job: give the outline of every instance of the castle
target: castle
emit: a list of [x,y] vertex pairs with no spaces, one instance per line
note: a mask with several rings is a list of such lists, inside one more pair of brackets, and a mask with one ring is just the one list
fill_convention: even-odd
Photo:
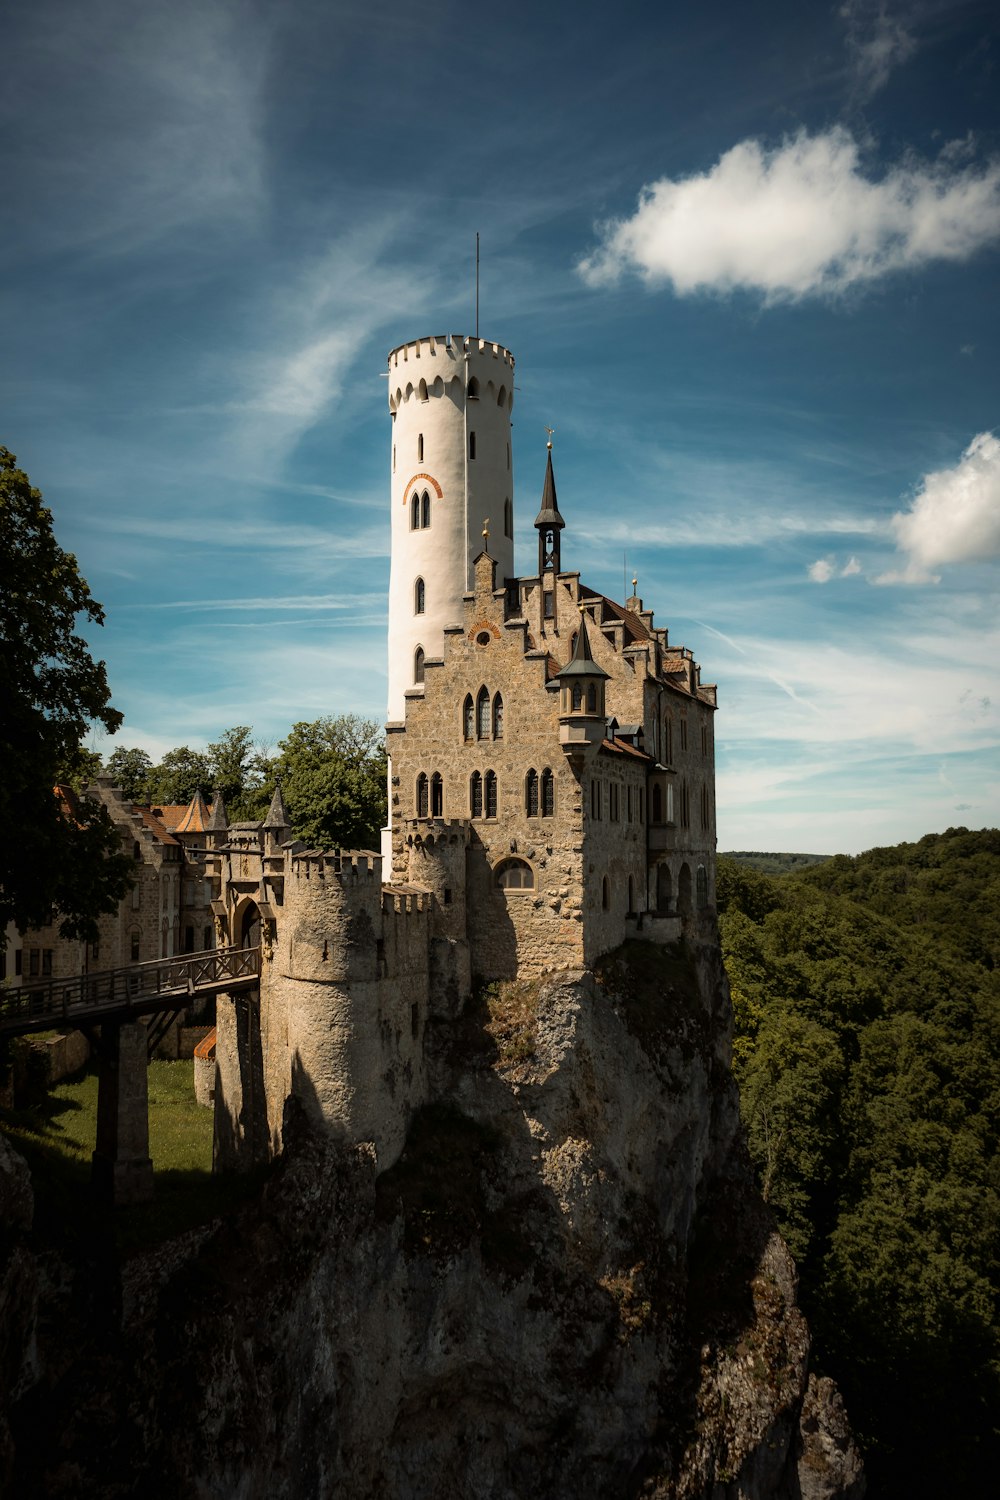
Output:
[[294,840],[279,792],[265,824],[233,824],[205,856],[219,943],[261,943],[260,1000],[235,995],[218,1000],[215,1165],[240,1169],[279,1150],[286,1100],[295,1093],[312,1116],[346,1139],[373,1142],[380,1170],[400,1156],[412,1111],[431,1097],[424,1041],[429,1019],[458,1013],[476,982],[537,977],[550,970],[583,969],[631,936],[666,944],[714,917],[714,686],[705,685],[690,651],[674,645],[635,592],[621,605],[587,587],[562,563],[563,530],[549,442],[537,529],[538,573],[514,577],[514,506],[511,453],[514,359],[505,347],[477,338],[445,334],[404,343],[389,354],[389,407],[392,425],[389,629],[389,816],[380,851],[319,851]]

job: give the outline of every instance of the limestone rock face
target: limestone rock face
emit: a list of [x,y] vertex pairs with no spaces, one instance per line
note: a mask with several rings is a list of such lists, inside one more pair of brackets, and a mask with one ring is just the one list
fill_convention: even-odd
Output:
[[645,1496],[671,1500],[856,1500],[865,1485],[836,1389],[808,1376],[809,1333],[795,1303],[795,1269],[751,1183],[729,1066],[729,1001],[716,947],[676,954],[635,944],[599,969],[513,987],[435,1023],[427,1054],[437,1102],[414,1118],[401,1159],[380,1175],[370,1147],[336,1145],[293,1104],[284,1125],[285,1154],[259,1199],[235,1220],[130,1264],[123,1289],[115,1421],[55,1473],[34,1455],[22,1464],[37,1493],[357,1500],[591,1500]]

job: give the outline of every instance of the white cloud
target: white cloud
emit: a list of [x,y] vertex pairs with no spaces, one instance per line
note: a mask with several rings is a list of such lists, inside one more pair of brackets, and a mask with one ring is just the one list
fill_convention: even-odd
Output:
[[861,566],[857,558],[852,556],[841,570],[840,577],[846,577],[860,574],[861,570]]
[[602,225],[600,247],[579,262],[580,275],[591,287],[610,284],[632,269],[652,287],[669,283],[677,295],[747,289],[773,302],[840,293],[896,270],[918,267],[934,260],[963,260],[1000,235],[1000,160],[959,169],[945,151],[935,163],[907,159],[877,180],[863,174],[858,144],[844,128],[837,127],[814,137],[803,131],[772,149],[753,139],[734,145],[709,171],[680,179],[663,178],[643,188],[634,216]]
[[846,0],[839,11],[847,27],[847,45],[858,92],[862,98],[869,98],[884,86],[893,70],[907,60],[916,49],[916,42],[900,20],[891,14],[884,0]]
[[1000,441],[991,432],[977,434],[954,467],[924,475],[909,511],[895,514],[892,523],[899,549],[908,556],[904,569],[885,572],[875,580],[879,583],[917,583],[938,581],[931,570],[943,564],[984,560],[1000,556]]
[[834,571],[833,563],[828,559],[819,559],[808,567],[808,575],[811,580],[824,585],[833,577]]

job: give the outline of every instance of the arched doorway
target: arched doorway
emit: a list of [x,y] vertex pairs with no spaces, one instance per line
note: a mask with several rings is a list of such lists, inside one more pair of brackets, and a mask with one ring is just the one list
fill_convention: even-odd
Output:
[[239,946],[245,949],[259,947],[261,942],[261,916],[257,905],[252,901],[247,901],[241,912],[239,931]]

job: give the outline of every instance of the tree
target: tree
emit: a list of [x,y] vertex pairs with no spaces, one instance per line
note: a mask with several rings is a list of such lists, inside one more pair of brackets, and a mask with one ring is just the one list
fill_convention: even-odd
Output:
[[126,797],[135,804],[143,805],[149,801],[149,779],[154,766],[147,752],[137,747],[118,747],[107,760],[106,773],[113,778],[114,785],[122,790]]
[[252,819],[263,816],[269,800],[264,791],[266,780],[274,775],[271,763],[261,747],[252,739],[252,727],[240,725],[225,731],[219,741],[209,744],[207,753],[210,761],[213,788],[222,793],[230,820]]
[[386,818],[386,757],[379,724],[350,714],[297,723],[287,738],[279,743],[281,753],[276,764],[295,835],[318,847],[377,848],[378,832]]
[[149,775],[149,800],[155,804],[188,804],[199,789],[206,798],[210,798],[212,787],[212,771],[208,756],[202,752],[192,750],[185,745],[167,752],[159,765],[152,768]]
[[93,723],[114,734],[123,716],[112,707],[104,662],[93,660],[86,642],[75,630],[79,614],[92,624],[103,624],[103,610],[92,597],[74,556],[60,549],[54,537],[51,514],[10,451],[0,447],[0,827],[0,943],[9,920],[23,929],[46,924],[56,909],[64,936],[96,938],[96,916],[114,910],[130,884],[130,863],[122,853],[119,835],[102,805],[84,800],[70,815],[52,793],[58,778],[76,763],[81,743]]

